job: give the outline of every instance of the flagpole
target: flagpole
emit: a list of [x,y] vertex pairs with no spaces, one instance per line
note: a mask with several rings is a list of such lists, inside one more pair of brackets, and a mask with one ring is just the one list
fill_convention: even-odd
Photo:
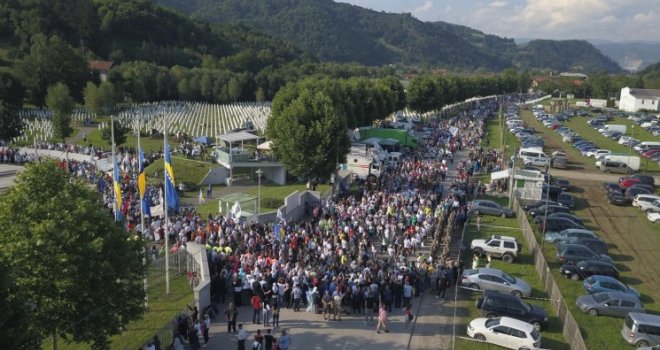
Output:
[[114,117],[115,116],[111,115],[111,138],[112,156],[113,176],[112,174],[113,188],[113,207],[114,211],[113,212],[115,221],[117,221],[118,215],[117,216],[117,211],[121,209],[117,207],[117,194],[114,185],[115,178],[114,177],[114,170],[116,163],[115,149],[114,128]]
[[[145,224],[144,211],[145,207],[143,195],[139,188],[138,188],[139,198],[140,198],[141,228],[142,239],[145,239],[143,262],[145,269],[144,285],[145,297],[145,309],[148,308],[148,274],[147,267],[148,245],[148,240],[145,236]],[[140,140],[141,116],[138,119],[137,137],[138,151],[138,155],[137,153],[139,163],[138,166],[139,171],[138,178],[143,170],[144,163],[143,165],[144,160],[141,154],[142,152]],[[138,179],[138,186],[140,186]]]
[[[164,229],[165,247],[165,268],[166,294],[170,293],[169,265],[168,233],[168,204],[167,206],[168,200],[167,191],[168,190],[164,189],[164,200],[163,207],[164,223],[165,231]],[[163,123],[164,145],[163,151],[165,152],[165,147],[167,147],[167,124],[165,114],[163,117]],[[167,172],[165,158],[165,154],[163,154],[163,172],[164,180],[163,185],[167,187]]]

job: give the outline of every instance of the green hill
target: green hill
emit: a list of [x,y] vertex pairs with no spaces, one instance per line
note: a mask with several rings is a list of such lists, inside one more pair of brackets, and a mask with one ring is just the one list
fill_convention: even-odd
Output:
[[[315,53],[323,60],[342,62],[356,62],[367,65],[383,65],[397,63],[417,65],[424,64],[452,69],[474,70],[479,68],[492,71],[498,71],[508,67],[562,70],[572,70],[577,67],[586,72],[597,71],[617,72],[621,70],[616,63],[605,57],[589,43],[582,41],[534,41],[523,47],[518,47],[513,40],[492,35],[467,27],[443,22],[423,22],[409,15],[379,12],[330,0],[158,0],[161,4],[172,7],[198,18],[217,23],[243,23],[297,44],[302,48]],[[553,59],[545,59],[546,49]]]

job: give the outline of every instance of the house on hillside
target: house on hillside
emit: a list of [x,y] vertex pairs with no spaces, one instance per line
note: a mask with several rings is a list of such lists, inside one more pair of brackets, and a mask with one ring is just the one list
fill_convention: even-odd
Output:
[[626,87],[621,90],[619,105],[620,110],[631,112],[636,112],[640,110],[645,110],[660,111],[660,90],[650,89],[639,89]]
[[113,62],[109,61],[93,60],[88,62],[88,66],[90,71],[98,80],[102,82],[107,80],[107,75],[113,65]]

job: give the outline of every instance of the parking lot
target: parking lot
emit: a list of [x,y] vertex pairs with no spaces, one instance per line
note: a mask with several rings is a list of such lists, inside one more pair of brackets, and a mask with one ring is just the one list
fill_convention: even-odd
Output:
[[[535,119],[530,111],[520,113],[526,127],[531,127],[535,129],[534,135],[544,140],[544,152],[550,154],[554,151],[565,152],[569,161],[567,170],[550,170],[551,176],[559,174],[571,179],[572,184],[571,191],[575,198],[575,208],[570,212],[584,220],[585,228],[593,231],[608,244],[608,254],[613,260],[621,275],[620,281],[636,289],[641,293],[641,300],[648,313],[660,313],[660,283],[654,263],[657,259],[657,253],[660,249],[660,225],[649,222],[642,211],[629,205],[619,206],[609,203],[602,188],[603,180],[616,180],[620,175],[607,175],[595,169],[594,158],[586,157],[568,143],[562,141],[562,136]],[[588,348],[631,348],[620,335],[623,319],[603,316],[589,316],[577,308],[574,302],[578,296],[585,294],[581,283],[567,279],[561,276],[556,256],[556,248],[551,244],[546,244],[544,251],[547,260],[567,302],[580,327]],[[600,147],[608,146],[615,152],[619,152],[623,149],[630,151],[630,146],[619,145],[587,125],[588,116],[572,118],[562,122],[562,126],[568,127],[585,139]],[[636,125],[634,130],[640,141],[659,138]],[[632,121],[618,117],[610,122],[627,125],[632,132]],[[649,160],[647,169],[655,171],[658,164]],[[642,171],[647,166],[642,159]],[[536,236],[542,240],[540,230]],[[638,155],[633,149],[632,155]]]

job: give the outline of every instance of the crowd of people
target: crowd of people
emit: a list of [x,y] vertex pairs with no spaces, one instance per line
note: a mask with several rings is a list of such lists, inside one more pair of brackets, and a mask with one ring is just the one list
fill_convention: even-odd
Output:
[[[283,309],[313,312],[329,322],[339,322],[346,316],[363,318],[365,326],[370,327],[376,322],[375,331],[389,332],[389,313],[404,313],[407,325],[412,319],[413,300],[431,286],[435,286],[437,297],[445,299],[448,287],[457,282],[463,267],[462,262],[449,259],[435,261],[433,257],[418,253],[440,217],[455,211],[457,225],[462,225],[468,217],[467,202],[481,187],[471,179],[479,172],[498,169],[503,161],[496,151],[483,149],[479,143],[485,132],[485,119],[472,117],[465,112],[457,117],[429,122],[430,133],[408,157],[387,166],[373,187],[362,185],[360,195],[327,199],[313,205],[308,219],[297,222],[279,222],[266,225],[251,224],[220,214],[203,218],[194,211],[172,213],[167,224],[158,218],[148,219],[145,227],[139,226],[140,206],[137,184],[138,165],[136,153],[128,151],[118,159],[122,170],[123,213],[128,228],[154,242],[153,249],[162,249],[160,243],[167,237],[172,251],[185,248],[187,241],[206,245],[211,276],[211,294],[213,303],[226,305],[224,313],[228,333],[236,333],[239,350],[244,348],[248,338],[245,328],[237,324],[238,314],[244,309],[251,308],[253,323],[265,327],[255,334],[252,349],[271,350],[288,348],[292,338],[280,328],[279,317]],[[208,342],[208,331],[214,312],[205,312],[200,318],[196,309],[186,319],[177,319],[173,347],[178,350],[186,342],[194,349],[199,347],[199,337]],[[63,165],[73,174],[96,184],[108,208],[112,207],[111,177],[95,171],[93,163],[70,161]],[[485,116],[493,115],[497,103],[474,106],[471,113]],[[160,202],[161,186],[149,186],[148,195],[153,206]],[[85,153],[85,149],[58,145],[53,148]],[[445,183],[449,167],[455,165],[456,177]],[[454,159],[455,153],[462,150],[470,151],[467,159]],[[9,148],[4,147],[0,159],[6,160]],[[147,161],[152,161],[161,155],[152,153]],[[271,329],[281,331],[277,339]]]

